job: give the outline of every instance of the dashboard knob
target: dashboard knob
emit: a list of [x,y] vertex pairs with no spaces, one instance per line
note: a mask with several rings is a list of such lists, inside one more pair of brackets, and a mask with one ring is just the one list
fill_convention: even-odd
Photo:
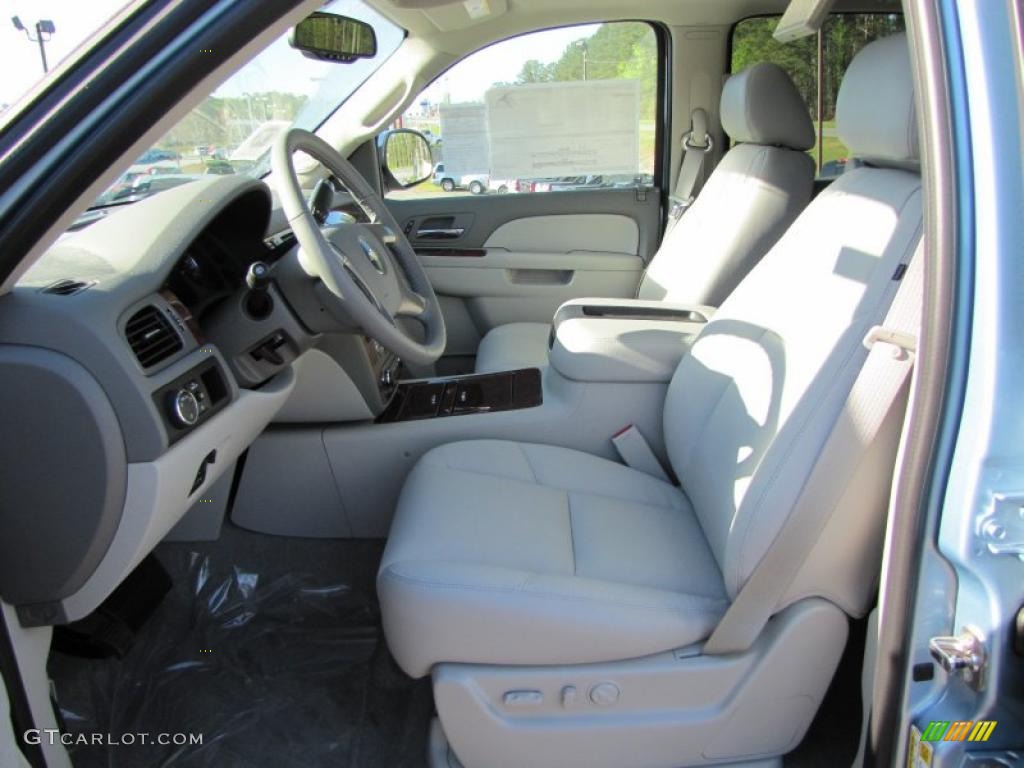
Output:
[[195,395],[187,389],[180,389],[172,395],[170,404],[171,418],[176,427],[191,427],[197,423],[200,415],[200,405]]

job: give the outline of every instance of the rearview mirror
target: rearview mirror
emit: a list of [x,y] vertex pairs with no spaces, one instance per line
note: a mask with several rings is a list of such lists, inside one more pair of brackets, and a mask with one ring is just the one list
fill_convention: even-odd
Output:
[[408,129],[395,129],[381,135],[382,164],[389,187],[408,188],[416,185],[430,178],[433,172],[433,159],[430,144],[422,133]]
[[360,58],[371,58],[377,54],[377,45],[375,33],[372,26],[362,21],[340,15],[322,12],[314,12],[294,27],[289,38],[290,45],[303,53],[307,57],[330,61],[350,62]]

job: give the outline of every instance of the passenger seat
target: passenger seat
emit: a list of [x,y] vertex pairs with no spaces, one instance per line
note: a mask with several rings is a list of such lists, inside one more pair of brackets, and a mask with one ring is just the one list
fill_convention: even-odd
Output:
[[[777,65],[761,62],[728,79],[722,91],[720,113],[723,128],[736,144],[717,165],[695,202],[666,236],[640,284],[638,298],[679,303],[718,306],[787,229],[811,198],[816,166],[806,151],[814,145],[815,135],[809,111],[789,76]],[[546,366],[550,323],[512,323],[493,328],[482,340],[476,357],[476,373]]]

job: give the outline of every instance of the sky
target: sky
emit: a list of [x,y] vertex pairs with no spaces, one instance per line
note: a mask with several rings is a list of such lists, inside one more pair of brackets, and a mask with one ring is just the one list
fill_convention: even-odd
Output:
[[[4,12],[0,22],[0,80],[0,104],[11,104],[42,78],[43,73],[38,44],[29,41],[24,32],[16,30],[10,19],[16,14],[33,34],[35,22],[41,19],[53,20],[57,31],[45,46],[51,70],[90,35],[130,2],[130,0],[0,0]],[[223,96],[240,96],[244,93],[277,90],[314,95],[325,76],[333,75],[335,79],[361,81],[380,61],[361,61],[345,66],[315,61],[301,56],[282,37],[260,56],[257,65],[243,69],[219,88],[217,94]],[[326,10],[370,20],[378,30],[379,50],[391,52],[400,41],[402,34],[398,28],[383,29],[387,24],[377,13],[357,0],[335,0]]]
[[[13,103],[43,76],[38,44],[28,41],[25,32],[16,30],[9,19],[16,14],[34,34],[34,23],[41,19],[49,19],[56,25],[56,32],[46,44],[47,59],[51,69],[127,4],[130,0],[0,0],[4,13],[0,21],[0,70],[5,74],[0,80],[0,105]],[[458,64],[428,88],[423,97],[431,101],[478,101],[494,82],[514,81],[526,60],[533,58],[546,63],[556,60],[570,42],[593,33],[598,25],[586,25],[536,33],[498,43],[474,54],[469,61]],[[279,39],[261,56],[258,64],[245,68],[218,89],[218,95],[231,96],[276,89],[312,95],[326,76],[343,81],[360,81],[373,68],[380,64],[376,61],[365,61],[346,66],[346,72],[333,71],[339,67],[303,58]],[[389,50],[400,38],[400,30],[383,30],[378,15],[357,0],[335,0],[330,10],[376,21],[381,51]],[[347,83],[337,82],[335,88],[343,88]]]
[[0,104],[11,104],[43,77],[43,72],[38,45],[28,40],[24,32],[15,29],[10,17],[17,15],[34,36],[34,23],[41,19],[53,20],[57,31],[46,45],[47,56],[51,69],[124,6],[128,4],[128,0],[0,0],[3,13],[0,19],[0,70],[4,73],[0,81]]

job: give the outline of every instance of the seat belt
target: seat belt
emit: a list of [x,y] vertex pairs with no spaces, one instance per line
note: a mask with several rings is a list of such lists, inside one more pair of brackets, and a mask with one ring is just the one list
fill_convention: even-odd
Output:
[[694,200],[698,182],[702,176],[706,156],[713,148],[713,141],[707,130],[707,114],[703,108],[697,107],[692,111],[690,128],[682,137],[683,156],[679,169],[675,190],[670,196],[671,205],[665,234],[672,229]]
[[858,454],[873,443],[889,417],[899,416],[896,404],[904,401],[903,395],[908,386],[913,365],[923,300],[922,256],[915,252],[908,266],[900,265],[894,278],[900,282],[883,324],[872,328],[863,341],[870,351],[818,460],[790,515],[703,647],[702,653],[712,655],[745,651],[751,646],[776,610],[780,601],[805,563],[807,554],[837,506],[846,494],[857,492],[851,485],[839,486],[833,481],[841,468],[855,463]]

